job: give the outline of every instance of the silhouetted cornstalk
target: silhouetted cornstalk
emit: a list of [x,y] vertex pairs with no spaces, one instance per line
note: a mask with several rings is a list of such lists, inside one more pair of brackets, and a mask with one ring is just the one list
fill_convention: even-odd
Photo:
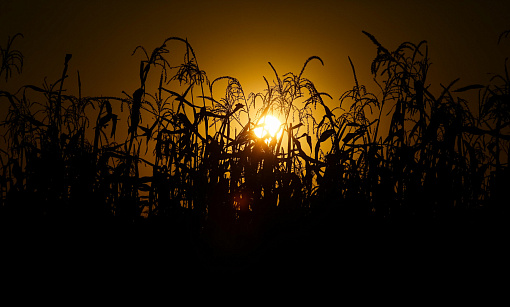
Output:
[[[457,79],[435,94],[430,91],[427,76],[430,63],[427,44],[424,40],[417,45],[407,42],[390,52],[370,34],[363,32],[378,48],[371,67],[378,95],[371,92],[357,77],[354,64],[349,58],[354,79],[354,87],[341,95],[339,103],[332,102],[329,94],[318,91],[314,83],[303,75],[308,64],[323,60],[315,56],[306,60],[299,74],[289,73],[280,76],[273,65],[274,79],[272,85],[266,78],[266,90],[246,96],[239,81],[235,77],[225,76],[210,81],[199,67],[194,51],[185,39],[170,37],[149,54],[141,45],[134,50],[144,54],[139,69],[140,86],[125,97],[83,97],[78,73],[79,97],[66,94],[64,84],[67,78],[72,56],[66,55],[62,76],[53,84],[45,83],[43,87],[28,85],[13,94],[0,90],[0,97],[10,105],[2,125],[7,146],[1,150],[0,192],[3,213],[20,217],[31,216],[73,217],[77,219],[89,220],[107,217],[133,222],[143,219],[164,220],[208,233],[216,240],[266,231],[279,224],[296,221],[333,207],[343,222],[354,216],[387,219],[410,218],[431,219],[486,206],[497,207],[508,194],[509,116],[509,74],[495,76],[488,86],[472,85],[456,88]],[[282,119],[279,136],[260,138],[253,133],[262,118],[270,113]],[[21,67],[22,55],[10,50],[10,41],[6,52],[3,48],[2,74],[10,76],[11,67]],[[170,65],[170,44],[175,42],[185,46],[183,62]],[[479,90],[480,100],[473,103],[466,101],[461,95]],[[225,95],[220,98],[213,94],[223,83]],[[470,109],[478,102],[477,113]]]

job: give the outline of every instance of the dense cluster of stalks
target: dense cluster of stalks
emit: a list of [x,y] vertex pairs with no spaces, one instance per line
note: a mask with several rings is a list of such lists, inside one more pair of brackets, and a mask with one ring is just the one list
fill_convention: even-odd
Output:
[[[140,46],[134,51],[143,57],[139,68],[140,87],[123,97],[82,97],[80,83],[78,96],[66,94],[65,87],[71,55],[67,55],[61,78],[54,83],[41,86],[26,85],[15,94],[0,90],[0,102],[10,105],[1,126],[5,144],[0,153],[0,212],[5,218],[32,219],[47,218],[94,222],[115,219],[132,223],[142,220],[166,221],[221,235],[256,232],[281,223],[293,222],[317,212],[334,208],[337,221],[366,217],[384,220],[413,219],[434,219],[477,211],[498,209],[509,195],[510,81],[509,74],[494,76],[490,85],[456,86],[456,80],[437,93],[432,93],[426,79],[430,64],[426,43],[403,43],[394,51],[387,50],[370,33],[363,33],[376,45],[377,53],[372,65],[377,94],[372,93],[358,80],[352,63],[354,86],[335,102],[329,94],[319,92],[311,81],[303,76],[308,63],[323,62],[319,57],[308,58],[299,74],[290,73],[280,76],[274,67],[274,81],[262,92],[246,97],[238,80],[232,77],[221,77],[210,82],[204,71],[200,70],[193,49],[186,40],[172,37],[150,53]],[[277,115],[282,121],[280,138],[259,139],[253,132],[259,119],[268,114]],[[23,63],[22,53],[12,49],[10,39],[6,49],[2,49],[2,77],[9,78],[14,68],[20,72]],[[178,65],[171,65],[166,57],[171,43],[185,46],[184,60]],[[225,82],[224,96],[218,99],[212,91]],[[468,101],[461,97],[477,92],[479,101]]]

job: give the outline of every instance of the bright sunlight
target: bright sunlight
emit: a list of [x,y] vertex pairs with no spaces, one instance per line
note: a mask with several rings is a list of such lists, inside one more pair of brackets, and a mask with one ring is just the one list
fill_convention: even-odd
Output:
[[254,132],[257,137],[262,138],[267,137],[267,133],[270,137],[274,137],[277,133],[279,138],[282,135],[281,122],[275,117],[271,115],[266,115],[266,116],[259,120],[258,124],[257,125],[258,127],[254,129]]

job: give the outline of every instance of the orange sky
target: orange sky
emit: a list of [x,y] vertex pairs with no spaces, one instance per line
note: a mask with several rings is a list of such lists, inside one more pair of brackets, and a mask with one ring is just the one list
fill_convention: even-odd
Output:
[[330,93],[336,100],[346,90],[352,87],[353,81],[347,56],[353,60],[362,83],[370,84],[369,67],[376,50],[362,30],[371,33],[390,50],[404,41],[418,42],[425,39],[429,42],[429,49],[433,64],[429,75],[445,84],[460,76],[462,84],[488,81],[487,72],[503,73],[504,57],[509,55],[510,39],[497,46],[497,38],[502,31],[510,29],[509,17],[510,1],[265,1],[166,1],[160,0],[130,1],[55,1],[2,0],[0,6],[0,44],[4,45],[8,35],[20,32],[25,36],[14,44],[26,56],[23,75],[12,79],[8,84],[0,79],[0,87],[10,90],[29,83],[40,85],[46,75],[51,83],[60,77],[66,52],[74,54],[70,64],[70,80],[76,80],[76,70],[80,71],[84,95],[109,95],[122,96],[121,90],[131,93],[138,87],[138,71],[141,55],[130,56],[136,45],[142,45],[151,50],[168,37],[177,36],[188,39],[195,50],[201,68],[207,72],[209,79],[229,75],[239,79],[246,93],[263,91],[264,87],[263,75],[271,81],[273,74],[268,61],[282,74],[290,71],[298,73],[307,58],[316,54],[324,60],[325,67],[313,61],[306,73],[320,91]]

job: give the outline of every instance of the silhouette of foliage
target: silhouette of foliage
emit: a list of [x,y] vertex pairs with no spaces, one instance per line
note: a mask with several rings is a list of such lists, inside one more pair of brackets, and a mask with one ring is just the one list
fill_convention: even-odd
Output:
[[22,33],[18,33],[11,38],[10,36],[4,49],[0,47],[0,77],[5,74],[6,83],[11,76],[12,78],[13,67],[19,75],[22,71],[23,65],[23,54],[18,50],[13,50],[12,45],[14,41],[18,36],[23,37]]
[[[363,32],[378,48],[371,67],[378,93],[372,92],[358,80],[354,65],[349,57],[354,79],[354,88],[342,94],[336,105],[331,95],[318,91],[314,83],[304,77],[306,66],[323,60],[315,55],[306,60],[299,74],[288,73],[280,76],[272,63],[275,81],[262,92],[246,96],[239,81],[229,75],[210,80],[199,67],[195,53],[188,41],[173,36],[149,53],[141,45],[134,50],[144,54],[139,69],[140,87],[124,97],[82,97],[80,80],[78,97],[66,94],[64,85],[72,55],[66,55],[62,77],[52,84],[24,86],[15,94],[0,90],[0,100],[9,102],[9,110],[2,123],[7,147],[1,151],[0,187],[2,215],[8,218],[69,220],[85,222],[118,220],[130,224],[148,222],[165,224],[188,230],[223,251],[235,251],[238,243],[268,237],[277,229],[299,225],[327,212],[327,222],[352,225],[364,221],[405,221],[422,222],[446,219],[455,216],[474,216],[483,211],[501,212],[508,197],[509,171],[510,80],[508,74],[494,76],[489,85],[470,85],[458,87],[458,79],[432,94],[427,78],[430,65],[427,42],[401,44],[393,51],[388,50],[371,34]],[[258,138],[253,132],[259,120],[269,113],[282,118],[281,137]],[[2,71],[8,80],[13,67],[21,71],[23,56],[10,48],[15,35],[2,50]],[[185,44],[184,62],[174,66],[166,57],[171,43]],[[225,94],[219,99],[213,95],[215,88],[226,81]],[[479,91],[479,101],[466,101],[463,94]],[[149,74],[159,75],[159,84],[149,83]]]

